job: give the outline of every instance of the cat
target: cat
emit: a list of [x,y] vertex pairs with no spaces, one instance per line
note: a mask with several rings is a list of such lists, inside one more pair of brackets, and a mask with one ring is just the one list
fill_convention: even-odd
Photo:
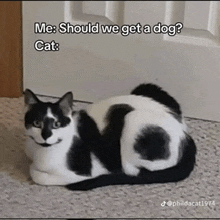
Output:
[[196,159],[196,147],[192,137],[188,134],[180,106],[177,101],[160,87],[154,84],[148,83],[139,85],[128,95],[112,97],[94,104],[90,104],[86,110],[73,111],[73,95],[71,91],[64,95],[55,103],[40,101],[37,97],[30,89],[26,89],[24,93],[26,110],[24,119],[27,138],[26,151],[27,156],[33,161],[30,167],[30,174],[33,181],[38,184],[43,185],[62,185],[71,190],[88,190],[103,186],[129,184],[145,184],[175,182],[181,181],[189,176],[194,167]]

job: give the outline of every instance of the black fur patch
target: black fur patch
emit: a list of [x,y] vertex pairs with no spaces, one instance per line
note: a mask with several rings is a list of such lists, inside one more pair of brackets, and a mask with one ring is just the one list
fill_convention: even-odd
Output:
[[141,131],[141,134],[136,138],[136,142],[134,146],[135,151],[139,153],[142,159],[144,159],[152,161],[158,159],[167,159],[170,155],[169,146],[170,138],[166,131],[162,128],[157,126],[151,125],[149,125]]
[[166,92],[162,90],[163,89],[158,86],[153,84],[148,83],[150,84],[142,84],[136,87],[131,93],[131,94],[144,96],[149,97],[162,104],[168,107],[171,111],[171,112],[175,113],[175,118],[181,121],[181,111],[180,106],[176,100]]
[[88,115],[86,111],[82,110],[78,112],[80,113],[79,114],[78,125],[77,126],[79,134],[82,140],[87,143],[91,145],[98,144],[100,140],[101,135],[100,134],[99,130],[94,120]]
[[32,105],[31,109],[25,114],[25,125],[26,129],[30,128],[35,120],[42,121],[43,121],[44,118],[47,113],[47,105],[45,103],[41,103],[42,102]]
[[44,121],[45,117],[47,113],[48,107],[52,110],[51,111],[54,115],[59,121],[61,123],[61,127],[65,127],[70,123],[70,119],[64,115],[62,111],[57,103],[51,103],[49,102],[45,103],[40,101],[39,103],[35,104],[32,105],[30,109],[25,115],[25,126],[27,129],[30,128],[35,120],[42,121]]
[[61,127],[66,127],[70,122],[70,118],[66,116],[62,110],[61,109],[58,103],[55,103],[50,106],[51,110],[51,111],[54,115],[57,119],[58,117],[59,122],[61,123]]
[[83,110],[82,110],[80,111],[79,112],[79,116],[78,123],[77,127],[80,138],[74,137],[72,145],[70,150],[68,153],[68,165],[70,169],[74,171],[78,174],[85,175],[91,175],[91,156],[92,148],[95,146],[100,146],[101,135],[100,134],[96,124],[92,118]]
[[72,145],[68,153],[67,154],[67,162],[69,169],[75,172],[79,175],[91,175],[91,165],[90,150],[88,145],[81,139],[75,136],[74,135]]
[[[134,109],[128,105],[123,105],[115,105],[110,107],[107,113],[105,118],[107,125],[101,135],[98,128],[94,120],[83,110],[79,111],[78,131],[79,133],[80,139],[77,140],[75,139],[71,148],[71,150],[68,154],[68,158],[69,164],[70,169],[78,172],[79,173],[88,174],[89,169],[91,173],[91,162],[90,153],[92,152],[100,161],[104,166],[107,169],[111,172],[120,172],[122,167],[121,165],[120,146],[120,142],[121,134],[124,123],[124,118],[126,114]],[[76,166],[75,159],[78,161],[77,164],[80,164],[81,158],[86,155],[86,159],[89,163]]]
[[101,161],[108,170],[112,172],[121,172],[122,167],[121,163],[120,148],[120,140],[123,127],[124,123],[124,118],[126,114],[133,110],[134,109],[130,106],[126,104],[118,104],[110,107],[107,113],[105,118],[107,125],[103,131],[102,134],[100,145],[93,149],[95,154]]
[[173,167],[165,169],[165,170],[156,171],[152,172],[147,170],[143,168],[140,170],[139,177],[140,177],[148,179],[148,183],[156,183],[175,182],[180,181],[188,177],[192,171],[194,167],[196,160],[196,155],[197,149],[196,151],[196,146],[192,138],[187,134],[185,134],[185,138],[181,140],[180,147],[181,151],[182,149],[181,156],[177,165]]

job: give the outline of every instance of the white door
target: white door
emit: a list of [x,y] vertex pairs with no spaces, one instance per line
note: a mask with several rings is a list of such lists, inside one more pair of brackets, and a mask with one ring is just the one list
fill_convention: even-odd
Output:
[[[69,90],[73,91],[75,100],[80,100],[93,102],[114,95],[128,94],[138,83],[152,82],[161,86],[177,99],[182,106],[183,112],[189,117],[220,121],[220,67],[219,14],[220,6],[219,2],[185,1],[154,1],[85,1],[81,2],[71,1],[43,1],[35,2],[23,1],[23,35],[24,89],[29,88],[38,94],[60,96]],[[101,25],[116,24],[121,28],[122,25],[141,25],[141,33],[131,33],[126,37],[126,27],[117,34],[103,34],[101,30],[99,34],[95,34],[95,27],[93,33],[81,34],[76,33],[79,29],[79,25],[86,27],[90,21],[94,25],[98,23],[100,29]],[[154,33],[152,28],[159,23],[162,24],[173,25],[181,32],[172,37],[173,29],[169,28],[170,34]],[[42,40],[46,43],[54,41],[59,50],[53,51],[37,51],[34,47],[36,40]],[[56,33],[34,33],[35,22],[41,25],[44,22],[56,27]],[[63,22],[69,22],[75,33],[60,33],[63,29],[58,25]],[[45,44],[45,48],[40,41],[36,44],[38,49],[45,49],[52,48],[51,44]],[[145,25],[151,26],[151,34],[149,30]],[[161,30],[166,32],[166,26]],[[38,31],[43,27],[38,27]]]

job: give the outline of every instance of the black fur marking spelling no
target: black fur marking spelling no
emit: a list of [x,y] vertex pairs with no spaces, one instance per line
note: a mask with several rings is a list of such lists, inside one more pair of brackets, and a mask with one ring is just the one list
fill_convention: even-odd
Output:
[[175,113],[175,118],[178,117],[178,121],[181,121],[181,111],[180,106],[176,100],[166,92],[162,90],[163,89],[158,86],[153,84],[148,83],[150,84],[142,84],[136,87],[131,93],[131,94],[144,96],[149,97],[166,106],[173,112]]
[[126,114],[134,109],[128,105],[117,105],[111,106],[107,113],[105,120],[107,125],[103,131],[101,135],[95,122],[85,111],[81,110],[79,113],[79,119],[78,130],[81,140],[87,148],[87,150],[91,150],[91,151],[109,171],[114,172],[120,172],[121,170],[120,144],[120,139],[123,126],[124,122],[124,118]]
[[134,145],[134,148],[137,153],[139,153],[141,158],[144,159],[152,161],[159,159],[167,159],[170,155],[169,146],[170,138],[166,131],[162,128],[157,126],[151,125],[149,125],[143,129],[136,139],[136,141]]
[[189,176],[193,169],[195,164],[196,148],[195,144],[193,140],[190,136],[186,134],[185,138],[181,142],[182,156],[179,161],[177,165],[173,167],[158,171],[149,171],[143,168],[142,167],[139,174],[137,177],[129,176],[123,173],[119,173],[110,175],[103,175],[96,178],[72,184],[65,186],[70,190],[90,190],[99,187],[107,186],[111,185],[134,184],[149,184],[158,183],[177,182],[183,180]]

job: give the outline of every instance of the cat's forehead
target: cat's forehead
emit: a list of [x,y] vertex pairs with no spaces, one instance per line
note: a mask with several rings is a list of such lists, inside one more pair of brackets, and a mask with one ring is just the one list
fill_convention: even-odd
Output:
[[56,120],[57,119],[57,115],[56,115],[53,113],[51,108],[49,107],[47,107],[47,112],[45,116],[47,118],[51,118]]
[[32,114],[39,117],[43,119],[44,117],[56,119],[60,116],[62,116],[62,112],[58,105],[56,103],[52,103],[48,102],[47,103],[43,102],[39,103],[38,103],[32,106],[30,110],[29,108],[29,112],[32,112]]

